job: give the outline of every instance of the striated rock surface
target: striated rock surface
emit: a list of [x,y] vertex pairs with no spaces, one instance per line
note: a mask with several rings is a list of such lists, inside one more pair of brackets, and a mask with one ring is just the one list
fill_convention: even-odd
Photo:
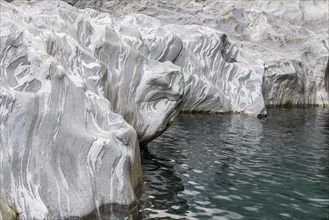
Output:
[[[139,151],[139,143],[145,144],[162,133],[179,111],[238,112],[254,115],[266,114],[266,105],[303,105],[308,104],[329,105],[329,67],[328,6],[326,1],[238,1],[202,0],[106,1],[65,0],[70,4],[58,1],[33,1],[15,0],[8,3],[1,0],[0,67],[0,216],[13,216],[17,214],[20,219],[56,219],[100,214],[99,207],[108,204],[131,205],[136,199],[136,191],[142,176]],[[108,13],[101,13],[91,9],[78,9],[68,4],[81,8],[92,8]]]
[[[147,50],[139,39],[121,35],[115,30],[121,27],[107,15],[90,9],[80,10],[60,1],[20,2],[15,5],[1,1],[0,96],[0,197],[5,207],[11,207],[17,212],[20,219],[56,219],[87,215],[105,204],[131,205],[136,199],[135,193],[141,181],[141,167],[138,141],[146,142],[160,134],[177,113],[183,92],[183,78],[180,68],[169,62],[160,62],[146,58],[145,54]],[[98,215],[99,210],[93,214]]]
[[[107,12],[121,19],[127,20],[124,16],[134,13],[140,13],[157,18],[161,21],[161,33],[174,31],[169,24],[190,25],[201,25],[199,36],[203,35],[203,40],[198,40],[198,45],[204,44],[202,52],[198,54],[206,64],[222,62],[218,57],[207,56],[213,52],[211,45],[215,41],[220,45],[220,40],[215,40],[210,33],[218,32],[227,34],[227,39],[234,51],[242,51],[239,60],[233,57],[236,55],[228,50],[228,54],[237,61],[236,66],[242,66],[252,72],[251,78],[245,78],[244,82],[249,82],[257,78],[261,81],[263,99],[257,98],[259,93],[258,86],[259,82],[255,83],[257,93],[252,94],[242,93],[244,101],[240,103],[235,102],[238,98],[231,98],[230,110],[249,113],[252,108],[253,114],[259,114],[263,102],[267,105],[283,105],[287,104],[300,105],[316,104],[328,106],[329,102],[328,92],[325,88],[324,72],[329,60],[329,34],[328,14],[329,8],[327,0],[291,1],[280,0],[274,1],[239,0],[233,1],[211,0],[181,0],[163,1],[159,0],[127,1],[105,0],[96,2],[80,0],[67,1],[79,7],[90,7]],[[203,104],[205,110],[212,108],[216,111],[218,106],[204,104],[205,95],[201,95],[199,87],[203,82],[198,80],[185,80],[187,87],[196,88],[192,100],[200,99],[201,105],[186,104],[185,108],[201,110]],[[218,80],[227,81],[220,69],[213,69],[208,65],[202,75],[212,82],[216,81],[212,76],[213,70],[217,71]],[[191,45],[196,32],[190,34],[182,25],[174,34],[181,36],[181,31],[186,35],[182,37],[183,42],[189,40]],[[177,64],[183,67],[185,76],[192,72],[193,78],[200,76],[199,71],[186,71],[188,64],[184,66],[181,62]],[[213,91],[213,86],[224,93],[222,87],[215,84],[202,87]],[[239,97],[240,89],[236,90],[231,86],[226,86],[231,88],[233,96]],[[213,92],[209,92],[207,101],[214,99]],[[239,73],[231,72],[231,76],[239,78]],[[241,108],[246,104],[251,104],[250,108]],[[170,39],[161,43],[170,45]],[[228,111],[227,105],[222,105],[224,111]],[[198,61],[193,65],[202,68]],[[255,104],[250,103],[251,95],[253,99]],[[210,32],[205,26],[213,28]],[[153,22],[153,27],[160,23]],[[239,72],[242,68],[235,68]],[[242,86],[236,86],[244,90]],[[260,80],[258,76],[262,76]]]
[[[266,113],[262,93],[262,74],[259,72],[262,67],[261,63],[256,61],[256,57],[249,53],[243,51],[231,44],[226,35],[211,28],[193,25],[184,25],[164,24],[157,20],[148,16],[142,15],[131,15],[125,17],[121,22],[122,26],[129,26],[138,30],[141,34],[143,40],[150,51],[149,57],[162,62],[169,61],[181,67],[184,74],[185,91],[181,110],[186,111],[229,112],[229,111],[245,113],[257,115]],[[252,65],[245,59],[254,59]]]

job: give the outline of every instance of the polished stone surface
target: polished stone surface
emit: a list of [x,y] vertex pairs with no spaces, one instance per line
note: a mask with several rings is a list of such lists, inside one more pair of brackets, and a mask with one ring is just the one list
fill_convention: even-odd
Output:
[[0,197],[9,205],[14,208],[22,219],[62,218],[72,216],[83,216],[104,204],[113,204],[131,205],[136,199],[135,192],[141,181],[142,174],[140,161],[139,142],[146,142],[160,134],[179,111],[177,107],[180,103],[183,92],[183,78],[180,68],[168,62],[163,63],[144,57],[145,48],[138,39],[131,39],[117,32],[115,27],[120,25],[111,19],[109,15],[88,9],[79,10],[63,2],[55,1],[44,1],[37,3],[21,3],[17,6],[1,1],[1,43],[0,54],[1,70],[0,93],[0,154],[1,158]]
[[1,1],[0,64],[0,196],[1,206],[15,210],[22,219],[62,218],[76,216],[88,216],[100,207],[113,204],[128,206],[134,204],[142,175],[138,143],[144,145],[164,132],[180,111],[205,112],[234,112],[250,114],[254,116],[266,114],[266,105],[304,105],[313,104],[329,106],[328,35],[328,6],[325,1],[222,1],[218,0],[196,1],[96,1],[69,0],[65,1],[16,0]]
[[[249,1],[237,0],[233,1],[213,0],[178,0],[164,1],[160,0],[122,1],[102,0],[96,4],[92,1],[78,0],[71,0],[70,3],[82,8],[89,7],[109,13],[118,20],[126,20],[131,14],[136,13],[135,17],[140,17],[130,22],[134,25],[140,26],[145,37],[145,42],[158,60],[169,60],[182,67],[185,78],[185,84],[187,89],[184,110],[225,111],[229,110],[257,115],[265,112],[264,105],[325,105],[329,105],[328,86],[325,90],[325,84],[329,85],[329,77],[324,78],[324,73],[328,63],[329,54],[328,17],[329,6],[327,0],[289,1],[282,0],[270,1]],[[177,55],[177,60],[171,60],[181,46],[179,40],[182,40],[183,48],[181,53]],[[227,41],[222,42],[220,38],[223,34],[227,35]],[[153,18],[146,18],[140,14],[146,15]]]

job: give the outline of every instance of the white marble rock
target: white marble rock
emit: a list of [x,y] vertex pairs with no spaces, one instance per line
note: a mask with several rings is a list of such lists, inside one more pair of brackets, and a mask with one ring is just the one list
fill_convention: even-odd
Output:
[[[213,70],[217,71],[218,80],[226,81],[225,75],[239,78],[238,74],[233,71],[223,72],[208,65],[204,69],[198,60],[180,60],[178,65],[183,66],[184,76],[191,79],[185,79],[186,87],[191,88],[187,94],[185,110],[208,110],[218,111],[218,105],[224,111],[231,110],[255,115],[266,111],[261,108],[262,103],[269,105],[314,105],[329,106],[329,86],[325,90],[325,84],[329,84],[329,76],[325,77],[325,70],[329,63],[329,5],[327,0],[298,0],[294,1],[278,0],[274,1],[270,0],[259,1],[255,0],[236,0],[232,1],[214,0],[173,0],[169,1],[155,0],[119,0],[104,0],[95,2],[87,0],[65,0],[80,8],[89,7],[112,14],[118,21],[125,20],[134,13],[143,14],[158,19],[158,23],[153,21],[149,29],[156,29],[152,32],[156,34],[157,28],[162,30],[157,33],[175,34],[175,38],[179,37],[191,47],[205,44],[201,51],[206,51],[195,56],[189,52],[188,56],[203,60],[208,64],[215,63],[219,66],[223,65],[223,61],[209,54],[213,52],[211,44],[215,42],[220,45],[219,39],[209,38],[210,33],[226,34],[229,43],[234,51],[238,51],[241,55],[236,64],[240,67],[243,60],[245,65],[252,73],[250,79],[246,78],[244,82],[249,82],[258,76],[261,81],[263,101],[258,96],[259,91],[258,86],[259,82],[255,83],[257,93],[251,94],[245,93],[243,86],[236,86],[243,89],[242,103],[236,102],[239,98],[239,90],[234,89],[234,86],[227,86],[232,92],[230,104],[214,105],[210,103],[222,95],[222,100],[229,100],[229,96],[224,97],[223,86],[216,85],[213,75]],[[199,31],[200,41],[193,43],[197,31],[186,31],[191,24],[201,26]],[[157,45],[162,44],[163,49],[166,44],[171,45],[169,35],[167,40],[158,41]],[[145,34],[146,39],[159,38],[165,38],[162,36]],[[218,90],[221,95],[205,91],[207,90]],[[133,25],[144,22],[134,20]],[[203,72],[201,74],[204,79],[199,79],[201,68]],[[228,51],[230,56],[234,57],[235,53]],[[241,108],[246,104],[250,104],[250,107]],[[204,84],[206,80],[210,81],[209,85]],[[200,91],[201,83],[204,89]],[[174,31],[172,26],[178,27]],[[254,104],[249,103],[251,98]],[[172,48],[166,48],[167,52]],[[200,104],[196,103],[199,98]],[[188,47],[184,48],[189,51]],[[162,61],[166,60],[161,57]]]
[[141,181],[142,174],[139,151],[139,143],[145,144],[159,135],[168,127],[179,111],[234,112],[256,115],[266,114],[266,105],[329,105],[329,68],[328,5],[326,0],[268,1],[174,0],[169,1],[155,0],[106,0],[102,1],[80,0],[65,0],[76,7],[59,1],[15,0],[10,3],[1,0],[0,65],[0,206],[1,217],[10,215],[15,209],[20,219],[54,219],[86,215],[105,204],[131,205],[136,199],[136,189]]
[[179,111],[177,107],[181,102],[183,91],[183,78],[180,68],[169,62],[161,63],[143,56],[146,50],[140,40],[122,35],[116,31],[120,25],[111,19],[109,15],[89,9],[80,10],[60,1],[24,2],[14,5],[1,0],[0,98],[0,201],[18,212],[19,219],[56,219],[87,215],[102,205],[109,204],[131,205],[136,199],[135,193],[142,180],[142,176],[139,147],[139,142],[146,142],[160,134]]
[[169,61],[181,67],[184,74],[185,91],[181,111],[211,112],[234,112],[245,113],[253,115],[266,114],[265,105],[262,94],[262,89],[263,75],[260,70],[263,68],[261,61],[251,54],[236,47],[231,43],[225,34],[209,27],[193,25],[186,25],[164,24],[156,19],[143,15],[130,15],[125,17],[120,21],[122,25],[137,29],[141,34],[141,36],[150,51],[149,58],[157,60],[161,62]]

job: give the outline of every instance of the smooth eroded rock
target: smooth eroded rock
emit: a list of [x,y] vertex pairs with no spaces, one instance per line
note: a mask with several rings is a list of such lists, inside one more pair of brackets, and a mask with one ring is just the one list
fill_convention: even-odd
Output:
[[95,209],[107,204],[131,205],[136,199],[136,191],[140,183],[142,174],[140,161],[139,142],[147,142],[161,133],[177,113],[183,92],[183,78],[180,68],[168,62],[161,63],[147,58],[143,51],[147,51],[138,38],[129,38],[116,31],[120,25],[114,21],[107,15],[90,9],[79,10],[63,2],[56,1],[28,2],[15,2],[17,6],[1,1],[1,37],[0,58],[1,62],[0,101],[0,171],[0,196],[4,202],[15,209],[21,219],[56,219],[77,216],[87,216]]
[[[145,22],[145,16],[133,21],[133,25],[140,25],[146,39],[153,39],[150,49],[158,60],[165,60],[163,56],[168,54],[167,58],[171,61],[171,57],[179,48],[177,39],[181,38],[184,42],[184,48],[189,58],[176,64],[183,68],[186,79],[188,89],[184,110],[190,109],[201,110],[202,108],[215,111],[219,108],[223,111],[231,110],[256,115],[260,112],[262,102],[268,105],[314,105],[329,106],[329,97],[328,92],[325,88],[325,69],[329,60],[328,15],[329,8],[327,0],[307,0],[287,1],[283,0],[245,1],[200,0],[196,1],[184,0],[161,1],[157,0],[132,1],[128,0],[118,1],[104,0],[95,5],[92,1],[78,0],[71,3],[81,8],[90,7],[110,13],[126,23],[128,19],[124,16],[134,13],[143,14],[157,19],[159,21]],[[218,79],[229,86],[219,86],[213,78],[213,72],[222,72],[221,66],[226,63],[213,56],[214,50],[213,45],[221,45],[221,41],[214,36],[226,34],[229,48],[222,48],[230,56],[236,60],[237,64],[230,64],[224,66],[237,66],[236,70],[224,69],[224,73],[217,74]],[[232,78],[239,78],[240,82],[251,83],[255,78],[259,78],[255,83],[257,94],[250,91],[246,92],[243,85],[238,86],[231,83]],[[239,74],[245,67],[252,73],[242,81]],[[187,31],[189,25],[198,25],[199,30]],[[208,84],[204,82],[200,75],[210,81]],[[223,100],[230,100],[229,104],[223,104]],[[218,105],[214,105],[215,100],[221,100]],[[239,59],[234,58],[239,50]],[[263,100],[259,96],[258,92],[262,92]],[[212,61],[217,65],[213,69]],[[211,33],[218,33],[210,38]],[[230,75],[228,80],[224,75]],[[155,51],[154,45],[158,45]],[[174,30],[172,26],[178,27]],[[206,89],[200,91],[201,87]],[[196,48],[195,53],[191,52]],[[249,108],[242,108],[249,105]],[[152,35],[147,35],[147,31]],[[232,93],[225,97],[228,93]]]

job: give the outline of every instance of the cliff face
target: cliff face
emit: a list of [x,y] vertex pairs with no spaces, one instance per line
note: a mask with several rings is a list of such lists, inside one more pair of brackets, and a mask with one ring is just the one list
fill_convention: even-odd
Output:
[[0,106],[1,129],[0,142],[1,169],[0,182],[0,198],[16,210],[22,219],[42,219],[47,218],[56,219],[65,217],[86,215],[103,204],[117,204],[130,205],[135,199],[135,189],[141,181],[141,167],[138,141],[145,142],[160,134],[177,113],[183,92],[183,78],[180,68],[168,62],[162,63],[149,59],[144,55],[145,47],[139,39],[122,36],[115,30],[119,24],[115,22],[106,14],[99,13],[93,10],[79,10],[63,2],[51,1],[45,1],[38,3],[20,3],[19,7],[1,1],[1,40],[0,55],[1,59]]
[[[185,90],[181,110],[186,111],[229,112],[229,111],[253,114],[256,115],[265,113],[265,108],[262,93],[262,75],[259,70],[262,67],[260,63],[254,62],[252,67],[244,58],[257,59],[251,54],[243,51],[231,44],[224,33],[215,30],[211,28],[192,25],[180,25],[170,24],[166,25],[155,19],[144,15],[131,15],[126,17],[120,22],[122,26],[132,28],[139,32],[145,44],[150,51],[149,57],[161,62],[168,61],[181,67],[184,77]],[[127,34],[123,30],[122,34]]]
[[[220,34],[226,34],[232,48],[240,54],[240,61],[234,58],[235,54],[228,51],[229,55],[236,60],[239,67],[242,62],[251,73],[251,78],[245,78],[244,83],[258,78],[254,94],[247,94],[241,86],[244,95],[256,98],[261,92],[263,98],[257,98],[253,105],[246,97],[239,95],[239,90],[230,89],[236,96],[245,99],[240,104],[232,94],[221,100],[232,99],[230,109],[221,104],[220,109],[257,114],[266,112],[260,107],[263,101],[266,105],[305,105],[312,104],[329,106],[329,97],[324,84],[324,74],[329,58],[329,48],[328,5],[326,0],[296,1],[286,1],[282,0],[274,1],[240,1],[198,0],[194,1],[184,0],[162,1],[158,0],[152,1],[98,1],[98,5],[91,1],[76,0],[69,2],[79,7],[93,7],[102,11],[109,12],[119,20],[128,14],[136,13],[143,14],[156,18],[161,21],[161,28],[166,29],[169,24],[190,25],[196,25],[203,26],[199,29],[213,28],[209,30],[200,30],[199,34],[203,35],[205,45],[210,47],[201,49],[207,53],[198,55],[204,60],[211,60],[215,63],[222,63],[219,58],[207,56],[213,52],[210,41],[216,41],[219,45],[220,41],[212,38],[207,33],[216,32]],[[188,100],[198,99],[205,106],[204,110],[218,110],[217,105],[208,106],[201,100],[215,100],[217,96],[211,92],[201,95],[199,88],[194,82],[199,80],[185,80],[187,87],[197,88],[194,94],[187,93]],[[202,69],[204,77],[211,82],[215,82],[212,76],[214,70],[217,77],[226,82],[222,69],[216,68],[212,69],[210,65],[206,65],[206,69]],[[200,76],[199,71],[202,67],[202,63],[193,61],[194,65],[201,68],[191,71],[186,70],[186,64],[176,63],[183,67],[184,76],[193,74],[193,78]],[[216,88],[224,93],[223,86],[215,85],[205,85],[204,88]],[[184,108],[200,110],[200,106],[189,103]],[[192,34],[190,38],[188,31],[183,31],[186,35],[183,41],[193,41]],[[246,108],[240,108],[249,104],[254,107]],[[181,33],[184,27],[177,28]],[[176,29],[175,35],[181,35]],[[202,45],[202,40],[198,40],[198,44]],[[168,27],[166,31],[172,32]],[[261,90],[257,89],[260,84]],[[153,26],[157,25],[153,21]]]
[[131,204],[135,199],[135,190],[142,178],[138,143],[144,144],[161,134],[179,111],[237,112],[255,115],[266,114],[266,105],[303,104],[329,105],[329,83],[328,59],[328,6],[325,1],[235,1],[225,2],[217,0],[201,1],[106,1],[89,1],[71,0],[66,2],[81,8],[92,7],[104,13],[89,9],[79,9],[59,1],[28,1],[18,0],[11,3],[1,1],[0,90],[0,201],[6,209],[14,208],[22,219],[62,218],[72,216],[83,216],[104,204]]

